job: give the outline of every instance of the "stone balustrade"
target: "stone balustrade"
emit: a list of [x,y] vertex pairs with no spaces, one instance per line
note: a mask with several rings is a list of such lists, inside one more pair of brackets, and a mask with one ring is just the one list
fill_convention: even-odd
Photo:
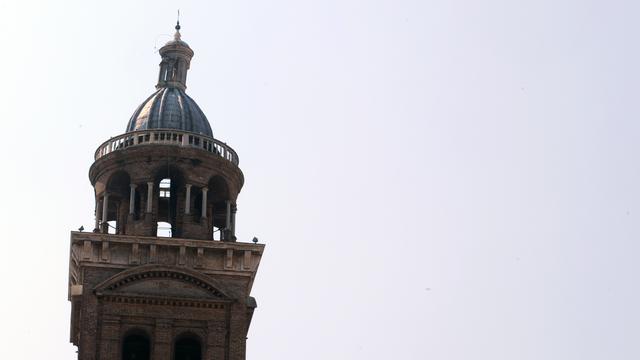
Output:
[[197,148],[216,154],[231,162],[237,166],[240,162],[237,154],[231,147],[220,141],[204,135],[170,129],[155,129],[153,130],[148,130],[129,132],[110,139],[99,146],[95,153],[94,158],[96,160],[112,152],[126,149],[134,146],[153,145],[168,145]]

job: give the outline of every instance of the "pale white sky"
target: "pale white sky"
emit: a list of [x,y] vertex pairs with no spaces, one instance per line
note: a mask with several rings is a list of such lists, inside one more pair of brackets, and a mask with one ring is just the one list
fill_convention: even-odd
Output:
[[259,301],[248,338],[248,359],[273,360],[290,359],[587,360],[640,358],[640,228],[639,24],[640,6],[636,1],[358,0],[186,1],[1,1],[0,5],[1,75],[0,207],[2,299],[0,306],[0,359],[73,359],[75,350],[68,342],[70,306],[66,299],[69,230],[93,224],[93,193],[87,174],[96,147],[105,140],[123,132],[130,114],[154,89],[159,60],[156,50],[173,32],[176,8],[181,8],[184,40],[195,50],[186,90],[207,114],[215,135],[238,151],[246,182],[238,202],[238,234],[245,242],[256,236],[268,246],[252,293]]

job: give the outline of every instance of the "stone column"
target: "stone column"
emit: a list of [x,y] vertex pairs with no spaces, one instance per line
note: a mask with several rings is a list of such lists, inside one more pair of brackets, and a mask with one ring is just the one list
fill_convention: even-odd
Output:
[[191,188],[192,184],[186,184],[186,190],[185,209],[185,214],[190,214],[190,206]]
[[106,191],[103,195],[102,210],[101,228],[103,233],[108,233],[108,225],[107,221],[108,217],[108,199],[109,195]]
[[230,231],[231,229],[231,203],[228,199],[226,202],[226,221],[225,230]]
[[129,214],[132,215],[134,214],[135,210],[135,193],[137,185],[135,184],[130,184],[130,193],[129,210]]
[[233,206],[232,208],[231,217],[231,239],[234,240],[235,240],[236,219],[237,206]]
[[147,213],[151,213],[152,211],[153,193],[153,189],[154,183],[152,182],[147,182],[148,187],[147,198],[147,204],[146,211]]
[[94,232],[99,232],[100,221],[101,217],[100,210],[100,202],[99,198],[97,199],[96,199],[94,215],[95,221]]
[[207,187],[203,187],[202,190],[202,197],[201,212],[201,216],[202,218],[206,218],[207,216],[207,195],[208,189]]
[[101,219],[103,223],[107,222],[108,208],[108,193],[105,192],[103,195],[102,210],[102,219]]

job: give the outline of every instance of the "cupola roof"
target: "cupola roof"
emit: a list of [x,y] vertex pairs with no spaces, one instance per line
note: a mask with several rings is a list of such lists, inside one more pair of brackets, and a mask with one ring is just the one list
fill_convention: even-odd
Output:
[[152,129],[174,129],[202,134],[213,137],[211,127],[206,117],[194,100],[185,93],[186,87],[186,78],[193,52],[187,43],[181,40],[180,27],[179,21],[175,27],[176,31],[173,39],[165,44],[159,51],[162,58],[156,91],[143,102],[135,111],[130,119],[126,130],[127,132]]

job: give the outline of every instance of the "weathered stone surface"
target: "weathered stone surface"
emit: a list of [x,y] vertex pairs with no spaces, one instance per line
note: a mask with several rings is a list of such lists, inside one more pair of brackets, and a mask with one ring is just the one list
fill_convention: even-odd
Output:
[[[79,359],[120,359],[121,340],[133,331],[147,335],[152,343],[153,359],[164,358],[176,338],[186,333],[200,337],[205,360],[227,356],[231,359],[244,359],[246,335],[250,322],[251,304],[246,305],[264,247],[260,244],[133,236],[77,232],[72,232],[70,272],[70,289],[73,311],[80,315],[72,318],[72,342],[79,346]],[[226,260],[229,253],[233,257],[232,266],[227,267]],[[179,265],[180,248],[184,253],[184,265]],[[156,259],[150,256],[152,246],[156,249]]]
[[[222,229],[226,228],[226,201],[230,201],[234,210],[237,197],[244,182],[243,174],[237,166],[221,157],[206,151],[195,148],[187,148],[158,144],[150,144],[113,152],[98,159],[91,167],[89,177],[95,189],[97,214],[102,218],[102,200],[105,193],[109,193],[107,221],[117,221],[117,234],[156,236],[157,221],[165,221],[166,206],[160,205],[159,184],[163,178],[172,178],[171,191],[172,197],[170,222],[177,237],[200,239],[213,239],[213,226]],[[203,187],[208,189],[205,218],[203,217],[201,202]],[[185,213],[187,185],[191,185],[190,214]],[[129,215],[131,186],[135,184],[134,213]],[[152,183],[151,211],[147,212],[149,182]],[[106,224],[101,230],[107,232]],[[233,240],[231,234],[227,240]]]

